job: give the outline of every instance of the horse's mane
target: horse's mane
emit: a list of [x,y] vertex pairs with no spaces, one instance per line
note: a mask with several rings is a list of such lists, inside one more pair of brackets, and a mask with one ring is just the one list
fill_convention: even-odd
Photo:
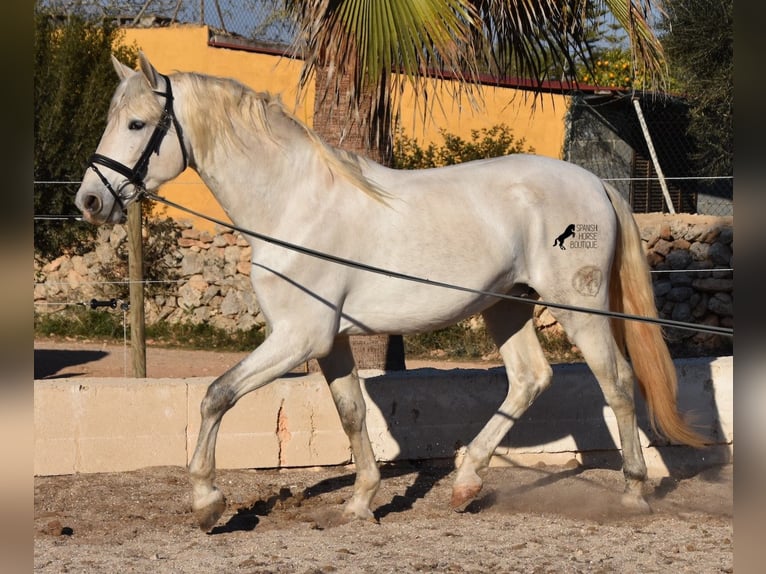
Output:
[[[368,161],[360,155],[331,146],[322,140],[315,132],[286,109],[280,98],[268,92],[258,92],[232,79],[193,73],[178,74],[190,85],[189,95],[204,113],[196,114],[197,119],[189,119],[196,141],[204,147],[206,142],[211,146],[222,137],[227,139],[229,144],[243,149],[245,144],[238,134],[237,126],[245,126],[265,136],[278,147],[284,147],[288,139],[284,134],[289,132],[305,139],[323,161],[332,175],[339,175],[376,200],[383,201],[389,195],[363,174],[362,165]],[[280,123],[279,130],[273,129],[275,121]]]

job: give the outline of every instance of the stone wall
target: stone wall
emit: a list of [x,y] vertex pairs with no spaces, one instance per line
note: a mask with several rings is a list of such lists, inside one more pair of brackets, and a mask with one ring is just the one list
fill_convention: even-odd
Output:
[[[733,277],[734,259],[733,216],[719,217],[678,214],[672,216],[667,214],[636,214],[649,264],[652,269],[655,297],[660,317],[685,322],[730,328],[734,327],[734,284]],[[721,337],[713,335],[678,329],[667,329],[666,333],[671,341],[684,342],[692,346],[715,347],[722,344]]]
[[[187,223],[180,223],[175,237],[168,241],[165,251],[146,261],[145,269],[162,267],[165,278],[147,282],[145,305],[146,324],[152,324],[162,320],[171,323],[189,322],[195,324],[205,322],[228,331],[249,329],[264,322],[250,283],[250,247],[239,233],[217,228],[214,233],[197,230]],[[83,304],[87,306],[92,299],[103,301],[115,298],[120,302],[128,300],[128,286],[123,282],[110,280],[109,275],[116,273],[124,278],[127,269],[124,261],[126,230],[122,224],[99,228],[95,250],[84,255],[62,256],[48,262],[35,262],[35,309],[37,313],[56,312],[67,306]]]
[[[250,265],[250,247],[238,233],[219,228],[213,233],[198,230],[187,224],[180,227],[177,235],[147,266],[165,265],[172,278],[147,285],[146,320],[149,325],[156,321],[206,323],[228,330],[246,330],[263,322],[249,281]],[[681,321],[733,328],[733,273],[727,269],[733,269],[733,218],[689,215],[636,214],[653,276],[656,299],[661,317]],[[55,311],[72,304],[88,304],[91,299],[127,298],[127,286],[105,281],[104,270],[120,268],[119,252],[124,252],[125,228],[120,225],[100,228],[96,250],[81,256],[63,256],[46,263],[35,263],[35,310],[39,313]],[[721,337],[670,328],[667,332],[673,341],[701,346],[719,341]],[[555,320],[542,309],[538,309],[538,326],[542,329],[556,328]]]

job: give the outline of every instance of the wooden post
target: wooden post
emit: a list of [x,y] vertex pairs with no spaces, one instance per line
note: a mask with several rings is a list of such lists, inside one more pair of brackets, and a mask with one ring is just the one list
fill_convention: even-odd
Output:
[[145,327],[143,271],[142,213],[141,201],[135,201],[128,206],[127,230],[128,234],[128,254],[130,318],[131,357],[133,376],[137,378],[146,378],[146,370]]

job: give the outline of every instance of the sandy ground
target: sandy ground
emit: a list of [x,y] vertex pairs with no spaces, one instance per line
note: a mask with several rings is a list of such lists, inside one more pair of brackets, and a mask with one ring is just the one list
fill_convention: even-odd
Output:
[[[130,346],[96,341],[40,339],[34,343],[34,379],[46,379],[72,377],[118,377],[133,376]],[[242,352],[202,351],[179,349],[170,349],[146,344],[146,373],[148,378],[174,378],[214,376],[222,374],[249,353]],[[448,361],[431,361],[406,359],[407,369],[426,367],[450,369],[457,368],[484,368],[501,365],[500,361],[476,361],[470,362]]]
[[[638,516],[618,506],[623,482],[619,468],[586,468],[573,463],[564,467],[490,468],[482,494],[461,514],[448,509],[454,468],[444,461],[384,465],[382,486],[373,503],[376,522],[340,523],[341,504],[350,496],[354,469],[350,467],[274,470],[220,470],[217,481],[229,501],[228,510],[209,534],[198,530],[191,511],[189,485],[184,467],[154,467],[131,472],[34,477],[34,572],[269,573],[392,573],[441,572],[450,573],[675,572],[702,573],[733,572],[733,466],[711,468],[697,474],[650,480],[647,490],[653,514]],[[38,341],[35,345],[35,378],[124,376],[124,348],[93,343]],[[147,352],[148,376],[176,377],[218,375],[242,357],[241,353],[207,353],[150,348]]]

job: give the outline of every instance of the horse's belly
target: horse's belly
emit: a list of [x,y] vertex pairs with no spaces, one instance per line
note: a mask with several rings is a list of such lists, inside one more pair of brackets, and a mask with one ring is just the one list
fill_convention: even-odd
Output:
[[353,335],[378,333],[399,334],[409,334],[427,332],[448,326],[482,311],[496,302],[497,298],[483,292],[504,294],[509,292],[510,285],[499,285],[472,288],[457,282],[453,284],[457,289],[443,286],[408,283],[400,279],[390,279],[389,282],[398,284],[387,291],[380,289],[373,290],[369,296],[359,294],[351,298],[343,308],[339,331],[344,334]]

